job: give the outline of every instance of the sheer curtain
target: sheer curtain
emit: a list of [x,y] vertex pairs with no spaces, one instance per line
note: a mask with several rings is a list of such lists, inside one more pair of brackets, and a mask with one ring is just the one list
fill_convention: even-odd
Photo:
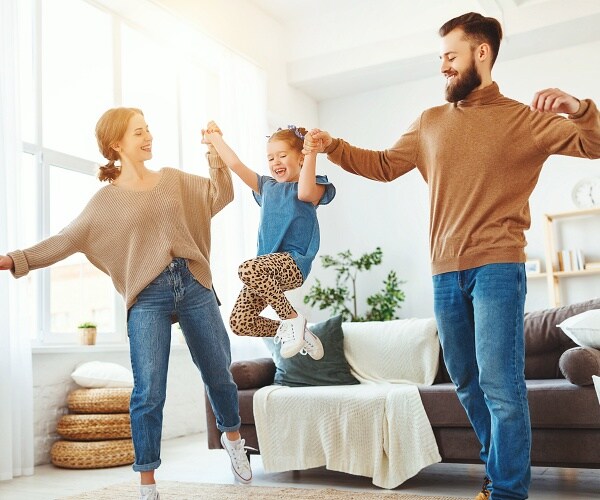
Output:
[[[31,350],[24,314],[17,304],[24,304],[24,300],[17,300],[19,288],[9,272],[0,272],[0,481],[23,475],[32,475],[34,466],[33,433],[33,410]],[[0,219],[0,253],[4,254],[8,251],[17,247],[18,215],[16,208],[22,145],[20,135],[18,85],[18,0],[1,0],[0,5]]]
[[[261,174],[267,174],[266,143],[268,134],[266,112],[266,78],[262,69],[238,56],[223,49],[220,59],[220,68],[219,72],[220,90],[219,117],[214,118],[223,131],[224,138],[244,163],[250,168]],[[213,245],[211,253],[211,265],[214,276],[215,289],[222,303],[221,311],[226,325],[228,325],[229,316],[242,285],[237,273],[237,268],[243,261],[256,256],[256,247],[259,216],[259,207],[253,199],[251,190],[233,173],[235,199],[222,213],[217,215],[212,223]],[[240,337],[231,335],[232,358],[236,360],[270,355],[262,340],[258,338]]]

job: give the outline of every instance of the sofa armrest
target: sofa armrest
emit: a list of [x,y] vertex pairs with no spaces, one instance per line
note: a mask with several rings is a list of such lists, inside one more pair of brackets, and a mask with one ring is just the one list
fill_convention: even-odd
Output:
[[565,351],[561,356],[559,360],[559,368],[566,379],[573,384],[581,386],[593,385],[592,375],[600,376],[600,350],[588,347],[575,347]]
[[264,387],[273,384],[275,372],[275,364],[271,358],[256,358],[258,359],[236,361],[231,364],[231,371],[234,381],[240,390],[258,388]]

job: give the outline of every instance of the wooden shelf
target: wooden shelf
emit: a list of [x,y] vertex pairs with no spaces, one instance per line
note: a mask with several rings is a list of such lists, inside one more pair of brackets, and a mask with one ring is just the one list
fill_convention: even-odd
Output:
[[545,278],[547,277],[546,273],[527,273],[526,275],[527,279],[532,279]]
[[569,277],[584,276],[592,274],[600,274],[600,269],[583,269],[585,270],[567,271],[555,271],[553,274],[558,277]]
[[587,209],[568,211],[550,214],[544,214],[545,222],[545,228],[546,276],[550,305],[554,307],[561,305],[560,279],[575,277],[587,277],[600,275],[600,268],[566,271],[554,271],[557,252],[555,247],[554,224],[557,220],[565,221],[566,219],[593,216],[600,216],[600,207],[595,207]]
[[544,217],[551,221],[557,219],[585,216],[592,215],[600,215],[600,207],[596,207],[594,208],[584,209],[569,211],[561,212],[550,214],[544,214]]

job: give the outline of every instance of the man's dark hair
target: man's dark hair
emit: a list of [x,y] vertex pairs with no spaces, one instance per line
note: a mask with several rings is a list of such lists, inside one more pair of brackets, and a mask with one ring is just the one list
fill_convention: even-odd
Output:
[[447,21],[439,30],[439,34],[442,38],[452,31],[457,28],[461,29],[473,46],[485,43],[490,45],[492,52],[492,60],[491,65],[493,66],[497,57],[502,37],[502,27],[497,19],[490,17],[485,17],[478,13],[471,12]]

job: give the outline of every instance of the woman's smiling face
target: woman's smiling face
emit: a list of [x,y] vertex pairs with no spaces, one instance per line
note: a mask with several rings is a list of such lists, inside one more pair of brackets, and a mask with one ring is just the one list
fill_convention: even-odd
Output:
[[269,167],[272,175],[278,182],[298,182],[303,160],[303,154],[290,146],[289,142],[282,140],[276,140],[267,143],[267,155]]
[[146,161],[152,159],[152,145],[153,137],[149,130],[143,115],[136,114],[131,117],[124,135],[117,145],[121,162],[126,161],[133,163],[137,163]]

